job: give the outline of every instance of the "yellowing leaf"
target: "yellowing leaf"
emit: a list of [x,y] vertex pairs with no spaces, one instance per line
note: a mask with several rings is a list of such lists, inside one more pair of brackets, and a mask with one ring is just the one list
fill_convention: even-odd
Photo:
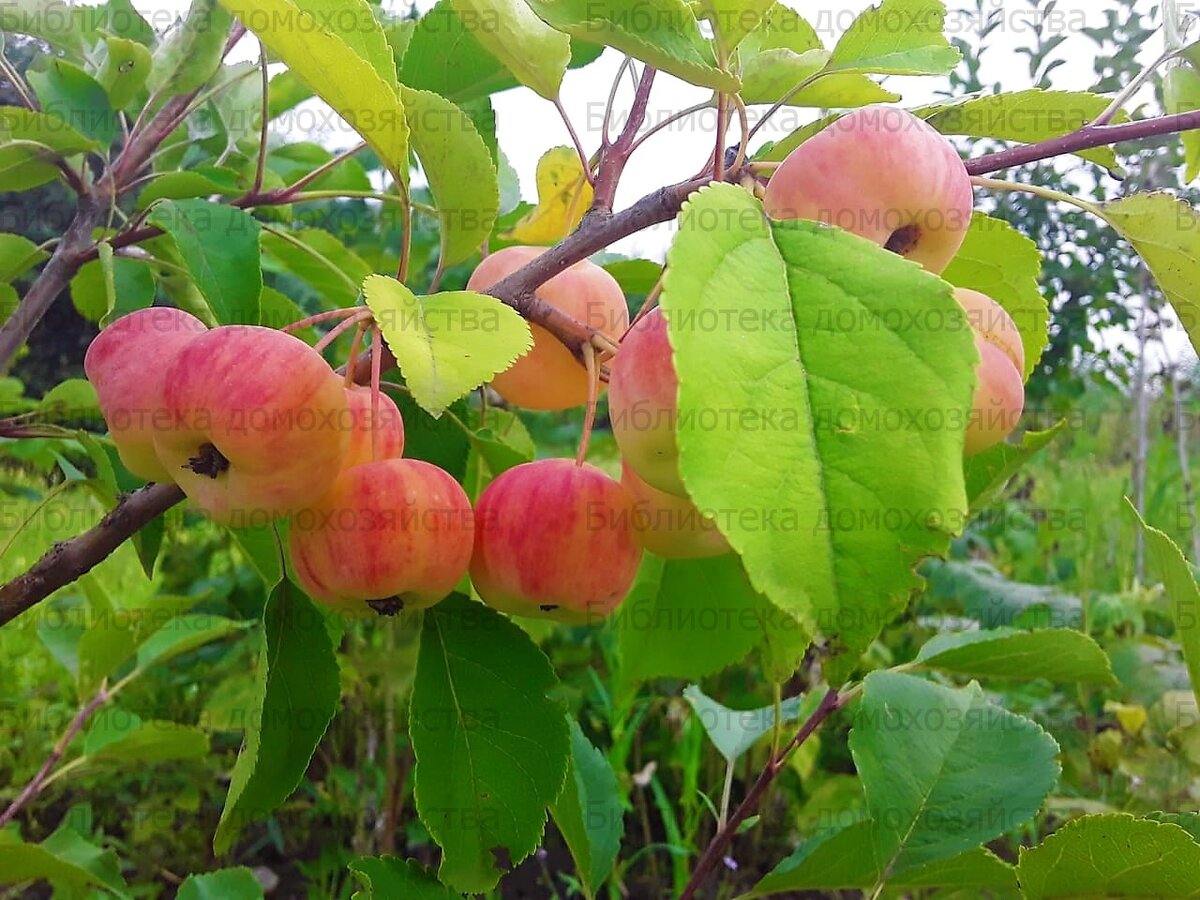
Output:
[[592,203],[593,191],[584,174],[581,162],[575,150],[566,146],[553,148],[545,153],[539,161],[536,174],[538,206],[502,235],[504,239],[517,241],[527,244],[552,244],[562,239],[576,227]]
[[560,84],[571,57],[570,39],[566,34],[551,27],[541,20],[523,0],[451,0],[451,4],[466,26],[473,22],[479,25],[471,31],[477,40],[499,60],[525,85],[547,99],[554,99],[558,94]]
[[465,291],[449,292],[419,297],[395,279],[372,274],[362,283],[366,301],[417,403],[436,418],[453,402],[506,369],[533,346],[529,325],[516,311],[491,296]]
[[1107,701],[1104,706],[1104,711],[1114,714],[1123,731],[1132,736],[1136,736],[1142,729],[1146,723],[1148,716],[1146,709],[1140,705],[1133,705],[1121,703],[1114,701]]

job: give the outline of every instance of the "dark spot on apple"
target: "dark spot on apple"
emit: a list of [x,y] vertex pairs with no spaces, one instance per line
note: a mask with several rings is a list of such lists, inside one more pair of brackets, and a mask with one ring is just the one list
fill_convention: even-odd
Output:
[[404,601],[400,598],[395,596],[393,597],[366,601],[369,607],[381,616],[391,617],[399,614],[404,608]]
[[199,448],[196,456],[191,457],[181,468],[189,469],[196,474],[215,479],[230,468],[230,462],[212,443],[204,443]]
[[919,225],[914,223],[900,228],[893,232],[885,245],[885,249],[903,256],[908,256],[915,248],[921,237],[922,232]]

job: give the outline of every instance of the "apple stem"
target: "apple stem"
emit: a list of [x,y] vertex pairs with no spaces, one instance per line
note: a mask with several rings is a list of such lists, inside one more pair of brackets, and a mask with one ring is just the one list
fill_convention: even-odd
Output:
[[372,313],[364,308],[357,311],[355,315],[348,317],[333,328],[322,337],[313,348],[319,353],[323,352],[339,337],[347,331],[370,319]]
[[380,413],[381,372],[382,364],[382,341],[381,330],[377,325],[372,329],[371,364],[371,398],[372,420],[371,424],[372,460],[376,462],[379,458],[379,443],[380,437],[378,425]]
[[328,311],[313,315],[284,326],[280,330],[286,333],[291,333],[316,324],[357,314],[363,311],[363,307],[348,307],[340,309]]
[[585,461],[589,444],[595,421],[599,390],[598,375],[595,353],[591,343],[583,346],[584,363],[587,369],[588,383],[588,398],[580,442],[576,458],[576,466],[582,466]]

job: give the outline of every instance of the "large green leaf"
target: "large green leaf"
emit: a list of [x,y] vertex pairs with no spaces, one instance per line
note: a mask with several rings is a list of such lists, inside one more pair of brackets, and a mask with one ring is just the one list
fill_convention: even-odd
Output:
[[919,666],[968,676],[1025,679],[1045,678],[1052,681],[1089,683],[1105,686],[1116,686],[1109,659],[1099,645],[1088,635],[1069,629],[1053,629],[1030,631],[1002,628],[992,630],[945,633],[935,636],[922,647],[914,661]]
[[[379,25],[373,20],[365,30],[361,10],[368,7],[364,0],[338,0],[337,10],[345,9],[350,15],[330,15],[327,7],[318,7],[313,0],[221,0],[249,29],[307,85],[362,136],[397,180],[406,183],[408,170],[408,125],[398,96],[391,51]],[[366,58],[354,48],[374,48]],[[388,69],[382,75],[379,67]]]
[[189,875],[181,885],[175,900],[261,900],[264,896],[263,888],[250,869],[243,867],[217,870],[209,873]]
[[[975,97],[961,101],[929,106],[916,112],[942,133],[1032,143],[1040,142],[1075,131],[1100,115],[1108,105],[1109,98],[1087,92],[1045,91],[1037,89]],[[1113,148],[1103,147],[1079,152],[1079,156],[1114,170],[1119,167]]]
[[570,850],[587,897],[594,898],[611,871],[620,849],[624,813],[617,779],[607,759],[587,738],[575,720],[570,718],[571,738],[571,760],[562,793],[549,809]]
[[113,318],[152,305],[155,297],[156,283],[153,270],[145,261],[113,256],[110,244],[100,244],[100,258],[85,263],[70,281],[70,292],[72,301],[77,311],[90,321],[105,324]]
[[831,70],[852,72],[905,75],[937,75],[951,72],[961,59],[961,54],[945,39],[945,5],[939,0],[884,0],[879,5],[868,8],[854,21],[835,46],[829,65]]
[[150,88],[164,97],[174,94],[184,94],[198,89],[206,83],[220,67],[225,43],[233,20],[230,14],[218,4],[217,0],[193,0],[182,23],[166,35],[154,51],[148,82]]
[[[869,889],[878,883],[880,873],[868,849],[874,844],[875,824],[868,819],[838,829],[817,835],[802,844],[792,856],[782,862],[756,885],[746,898],[771,896],[786,891],[831,891],[856,888]],[[949,859],[914,868],[887,879],[887,885],[896,888],[950,888],[972,892],[962,896],[976,896],[985,891],[1016,891],[1015,869],[985,849],[976,848]]]
[[285,579],[271,593],[264,611],[263,646],[258,659],[256,709],[250,714],[243,745],[232,774],[229,791],[214,839],[214,847],[219,856],[227,853],[242,826],[271,814],[297,787],[340,701],[340,673],[333,645],[323,614],[300,590]]
[[694,84],[724,91],[736,91],[739,87],[738,78],[718,68],[711,44],[703,37],[692,10],[684,0],[646,0],[633,4],[623,0],[525,0],[535,12],[553,27],[582,40],[602,43]]
[[359,858],[350,864],[349,869],[363,886],[363,890],[353,894],[354,900],[392,900],[397,897],[406,900],[459,900],[460,895],[445,887],[416,860],[402,860],[393,856]]
[[567,35],[547,25],[537,17],[523,0],[451,0],[451,4],[463,22],[473,33],[481,44],[507,67],[522,83],[549,100],[557,97],[562,78],[570,60],[570,41]]
[[882,877],[955,857],[1032,819],[1059,776],[1058,744],[1035,723],[988,703],[977,683],[958,691],[901,673],[875,672],[867,677],[849,745],[866,793],[868,811],[875,824],[872,847]]
[[1182,648],[1193,692],[1200,703],[1200,586],[1182,551],[1167,534],[1146,524],[1132,503],[1128,504],[1144,533],[1147,548],[1161,575],[1172,610],[1175,627],[1175,636]]
[[63,59],[47,59],[45,69],[27,70],[26,77],[36,93],[42,113],[57,117],[97,143],[101,148],[107,148],[116,136],[118,123],[104,88],[83,69]]
[[435,93],[404,88],[402,94],[413,146],[420,160],[434,198],[441,224],[442,266],[450,266],[466,260],[487,240],[499,212],[499,188],[496,168],[486,145],[469,117],[454,104]]
[[491,296],[467,291],[446,292],[427,296],[414,295],[405,285],[387,276],[371,275],[363,282],[363,290],[368,304],[415,400],[435,417],[449,405],[504,370],[533,345],[528,324],[516,311]]
[[1200,353],[1200,214],[1186,202],[1166,193],[1139,193],[1104,205],[1099,208],[1101,215],[1133,245],[1153,274],[1159,286],[1173,307],[1193,345]]
[[727,52],[732,52],[747,36],[760,26],[770,10],[780,7],[774,0],[701,0],[701,14],[711,22],[715,31],[720,35],[722,43]]
[[[107,761],[152,763],[170,760],[203,758],[208,752],[208,734],[199,728],[166,721],[141,722],[115,739],[93,749],[85,747],[88,761]],[[89,731],[89,745],[93,737]]]
[[[321,24],[322,28],[338,37],[360,59],[368,63],[377,76],[395,92],[398,88],[398,84],[394,56],[375,11],[367,0],[293,0],[294,4],[304,15]],[[306,19],[296,19],[297,24],[303,23]]]
[[1025,358],[1024,378],[1032,374],[1049,342],[1049,305],[1039,287],[1041,271],[1041,253],[1034,242],[1007,222],[975,212],[961,249],[941,276],[955,286],[979,291],[993,299],[1011,315],[1021,336]]
[[1022,896],[1028,900],[1048,900],[1052,898],[1108,898],[1123,897],[1180,899],[1200,896],[1200,847],[1184,829],[1174,824],[1157,822],[1122,814],[1086,816],[1068,823],[1033,849],[1021,847],[1017,870]]
[[522,629],[488,608],[457,594],[425,612],[417,670],[410,707],[410,734],[415,757],[414,780],[418,814],[443,852],[439,876],[461,892],[476,893],[491,890],[503,873],[498,864],[508,858],[515,865],[534,851],[544,830],[546,806],[557,798],[564,783],[570,752],[569,730],[560,708],[546,696],[557,682],[549,662]]
[[144,668],[167,661],[206,644],[231,636],[247,628],[248,624],[208,613],[194,613],[171,618],[144,640],[137,650],[137,663],[139,668]]
[[[966,317],[944,281],[860,238],[808,222],[768,223],[758,202],[740,187],[712,186],[692,196],[681,214],[679,233],[669,253],[663,304],[680,381],[678,431],[681,475],[698,507],[736,512],[722,528],[758,591],[829,642],[828,677],[833,684],[846,678],[862,653],[920,584],[912,566],[923,557],[947,552],[952,528],[961,527],[967,505],[962,472],[963,428],[973,389],[977,356],[967,327],[945,328],[945,322]],[[925,328],[926,317],[936,317],[943,327]]]
[[86,896],[85,887],[90,886],[105,888],[118,898],[128,898],[116,853],[87,842],[67,825],[63,824],[41,844],[0,841],[0,884],[17,884],[27,881],[49,880],[56,885],[70,886],[81,896]]
[[261,259],[258,242],[259,224],[251,215],[234,207],[198,199],[160,201],[147,216],[148,223],[159,227],[173,238],[176,246],[196,285],[221,324],[258,324],[260,316],[260,296],[262,289]]

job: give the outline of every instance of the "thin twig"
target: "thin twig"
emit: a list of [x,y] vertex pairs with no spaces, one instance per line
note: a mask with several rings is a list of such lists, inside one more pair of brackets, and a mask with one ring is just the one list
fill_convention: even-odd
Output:
[[258,150],[254,180],[250,193],[256,195],[260,192],[264,179],[269,131],[269,78],[267,60],[267,54],[265,46],[259,40],[260,52],[260,62],[262,93],[261,100],[260,142]]
[[594,183],[591,171],[591,164],[578,134],[571,121],[567,112],[563,106],[560,98],[556,96],[553,101],[553,105],[558,112],[570,136],[580,160],[581,167],[585,177],[590,185]]

